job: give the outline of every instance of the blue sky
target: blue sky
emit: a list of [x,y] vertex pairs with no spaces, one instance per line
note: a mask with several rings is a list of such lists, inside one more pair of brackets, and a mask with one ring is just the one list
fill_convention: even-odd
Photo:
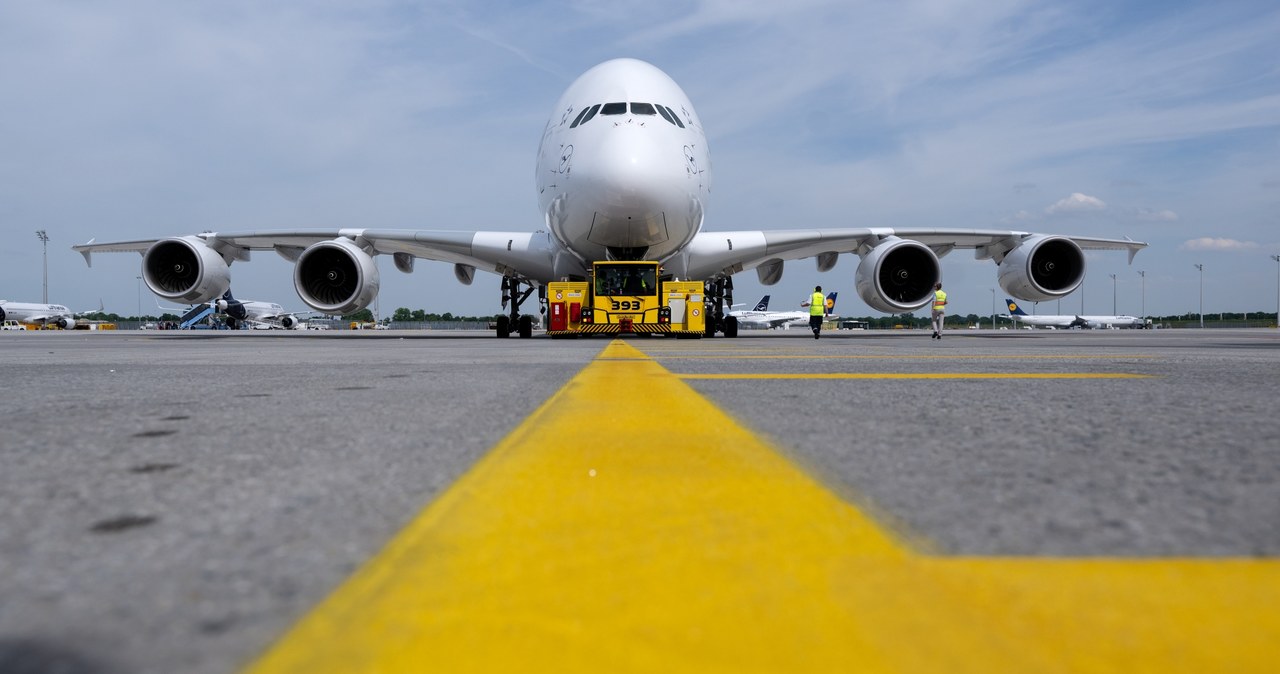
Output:
[[[990,227],[1143,240],[1152,244],[1128,267],[1124,253],[1091,253],[1082,297],[1085,312],[1122,313],[1197,312],[1202,263],[1205,313],[1275,310],[1280,246],[1280,5],[1270,2],[823,1],[583,2],[19,2],[0,6],[0,298],[38,302],[42,291],[39,228],[49,232],[49,301],[128,314],[154,310],[155,300],[136,280],[140,259],[133,254],[96,255],[92,270],[68,246],[86,241],[156,237],[216,230],[351,226],[438,229],[538,229],[533,167],[539,134],[559,94],[582,70],[615,56],[641,57],[668,72],[691,97],[708,131],[714,174],[707,230],[885,226]],[[407,276],[382,259],[382,313],[401,307],[484,315],[498,310],[498,278],[481,274],[470,288],[456,283],[449,265],[425,262]],[[781,284],[765,289],[750,271],[735,278],[739,302],[770,292],[779,310],[798,304],[815,283],[841,292],[841,314],[872,314],[853,292],[856,257],[844,256],[833,271],[819,274],[809,260],[788,264]],[[942,260],[953,313],[990,313],[993,298],[1002,299],[993,265],[958,250]],[[251,263],[232,265],[237,295],[305,309],[293,290],[289,263],[258,252]],[[1081,293],[1039,306],[1039,313],[1080,312]]]

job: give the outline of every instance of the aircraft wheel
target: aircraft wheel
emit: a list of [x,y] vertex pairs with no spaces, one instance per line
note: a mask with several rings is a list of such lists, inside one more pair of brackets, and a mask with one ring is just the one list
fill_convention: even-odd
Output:
[[725,337],[730,338],[736,338],[738,335],[738,329],[739,327],[737,317],[730,316],[724,319],[722,329]]
[[499,316],[496,321],[496,336],[499,338],[508,338],[511,332],[510,319],[506,316]]
[[519,317],[518,324],[518,333],[520,338],[530,338],[532,335],[532,330],[533,320],[531,315],[523,315]]

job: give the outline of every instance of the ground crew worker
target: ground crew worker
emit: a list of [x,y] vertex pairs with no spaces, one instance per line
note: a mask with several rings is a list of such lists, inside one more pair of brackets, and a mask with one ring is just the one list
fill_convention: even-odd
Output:
[[810,300],[801,304],[802,307],[809,307],[810,315],[810,326],[813,332],[815,339],[818,339],[823,321],[825,317],[825,303],[821,286],[815,286],[815,290]]
[[937,339],[941,339],[941,333],[943,329],[944,323],[945,308],[947,303],[947,295],[942,289],[942,285],[939,281],[935,286],[931,317],[933,330],[932,338]]

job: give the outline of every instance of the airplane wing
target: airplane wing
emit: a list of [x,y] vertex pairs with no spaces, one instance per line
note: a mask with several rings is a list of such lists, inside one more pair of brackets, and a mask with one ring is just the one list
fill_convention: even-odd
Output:
[[[543,281],[554,279],[555,256],[563,251],[547,232],[449,231],[349,229],[303,230],[206,232],[194,236],[229,260],[248,261],[251,251],[273,250],[289,261],[295,261],[304,249],[316,243],[342,237],[353,239],[359,245],[372,247],[373,252],[396,256],[396,266],[403,271],[411,271],[413,257],[452,263],[469,268],[471,274],[477,269]],[[71,247],[83,255],[90,266],[92,252],[135,252],[142,254],[161,238],[107,243],[89,242]]]
[[[688,249],[690,263],[687,273],[690,278],[704,278],[756,268],[762,283],[769,286],[780,278],[782,261],[817,257],[820,272],[834,267],[838,253],[861,253],[892,237],[916,241],[929,247],[940,258],[954,249],[974,249],[977,259],[999,259],[1036,233],[1006,230],[901,228],[850,228],[838,229],[701,232],[695,236]],[[1064,236],[1084,250],[1128,250],[1130,263],[1135,254],[1148,244],[1127,239]]]

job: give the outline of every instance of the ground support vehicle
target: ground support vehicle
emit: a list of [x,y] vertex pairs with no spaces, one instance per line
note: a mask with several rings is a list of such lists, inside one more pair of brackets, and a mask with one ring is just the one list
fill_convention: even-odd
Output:
[[547,285],[548,316],[547,333],[554,337],[573,337],[581,335],[670,334],[680,337],[701,338],[706,331],[706,312],[704,286],[701,281],[662,281],[659,263],[632,261],[594,262],[591,280],[554,282]]

